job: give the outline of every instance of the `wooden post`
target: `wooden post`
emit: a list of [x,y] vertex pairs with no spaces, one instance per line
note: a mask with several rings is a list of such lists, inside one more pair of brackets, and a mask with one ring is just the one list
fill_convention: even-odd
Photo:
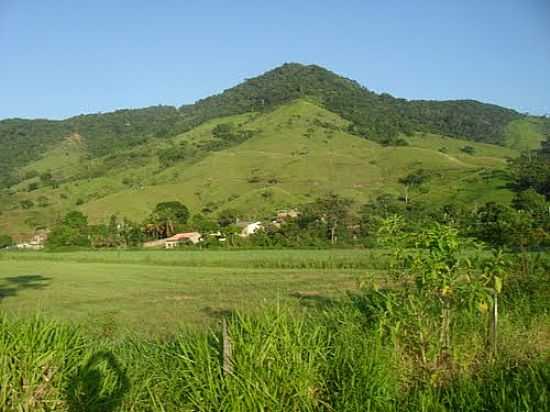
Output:
[[224,317],[222,325],[223,353],[223,372],[225,376],[233,374],[233,364],[232,349],[232,345],[228,330],[227,321]]

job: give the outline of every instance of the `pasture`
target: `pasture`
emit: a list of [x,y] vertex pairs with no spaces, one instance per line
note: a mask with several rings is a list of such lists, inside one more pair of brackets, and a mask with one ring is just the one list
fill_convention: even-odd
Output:
[[[0,253],[0,352],[17,356],[0,356],[0,410],[75,411],[261,410],[284,411],[411,411],[546,410],[550,391],[547,261],[536,256],[529,257],[524,269],[513,265],[502,292],[497,355],[487,345],[487,313],[475,306],[455,310],[449,357],[439,356],[439,316],[430,312],[414,313],[407,304],[415,295],[404,295],[401,287],[379,288],[389,276],[384,271],[388,258],[381,250],[178,251],[104,251]],[[226,336],[218,321],[228,313]],[[418,300],[416,304],[431,303],[434,299]]]
[[35,252],[13,252],[0,254],[0,307],[4,313],[22,316],[40,314],[52,319],[77,322],[93,332],[118,335],[129,332],[153,336],[165,336],[182,327],[200,327],[214,323],[225,314],[237,310],[254,311],[263,306],[276,304],[287,305],[298,309],[318,304],[357,288],[358,283],[367,273],[378,274],[376,253],[362,250],[327,250],[289,251],[90,251],[57,253]]

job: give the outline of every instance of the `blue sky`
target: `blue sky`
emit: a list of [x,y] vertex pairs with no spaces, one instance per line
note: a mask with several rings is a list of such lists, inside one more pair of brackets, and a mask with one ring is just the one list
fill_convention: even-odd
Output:
[[550,0],[432,0],[416,1],[322,0],[234,1],[183,0],[135,1],[95,0],[0,0],[0,117],[63,118],[79,114],[160,104],[181,105],[211,95],[286,62],[315,63],[356,80],[372,90],[410,99],[446,99],[471,98],[538,114],[550,113]]

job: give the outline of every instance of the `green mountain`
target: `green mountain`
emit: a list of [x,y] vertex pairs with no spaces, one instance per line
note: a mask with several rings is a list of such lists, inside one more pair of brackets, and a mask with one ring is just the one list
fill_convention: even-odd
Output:
[[413,195],[418,201],[443,202],[481,202],[494,199],[508,200],[511,193],[504,189],[501,170],[509,157],[517,156],[521,151],[535,148],[550,132],[549,119],[522,115],[512,110],[473,101],[409,101],[371,92],[357,83],[317,66],[287,64],[216,95],[180,108],[161,106],[102,114],[82,115],[60,121],[9,119],[0,122],[0,159],[2,166],[0,177],[0,232],[7,232],[18,238],[27,236],[37,227],[50,225],[69,209],[80,208],[95,221],[103,221],[115,212],[136,220],[143,219],[159,201],[177,199],[188,205],[193,211],[214,214],[226,207],[237,208],[246,217],[264,217],[278,208],[296,206],[331,191],[356,200],[358,204],[383,193],[400,193],[399,178],[416,169],[424,169],[432,175],[429,187]]

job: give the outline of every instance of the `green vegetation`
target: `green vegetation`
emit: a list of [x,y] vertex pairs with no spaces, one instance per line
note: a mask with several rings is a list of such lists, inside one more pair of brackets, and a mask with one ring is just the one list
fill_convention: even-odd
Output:
[[[17,239],[27,237],[36,228],[26,222],[32,212],[32,222],[42,227],[51,226],[59,216],[76,207],[88,214],[92,223],[104,223],[115,213],[141,222],[167,193],[196,212],[215,213],[224,208],[238,209],[252,218],[276,207],[287,208],[306,203],[310,197],[333,192],[361,203],[380,195],[382,190],[395,194],[401,191],[397,180],[417,168],[444,173],[445,186],[450,193],[428,191],[424,196],[428,201],[441,195],[467,204],[470,198],[481,197],[511,200],[511,195],[495,181],[488,191],[467,182],[483,169],[499,169],[508,157],[516,157],[527,148],[535,148],[550,131],[548,119],[523,116],[513,111],[472,101],[437,102],[396,99],[386,94],[378,95],[353,82],[319,67],[287,64],[210,98],[179,108],[161,106],[102,114],[81,115],[62,121],[9,119],[0,122],[1,163],[0,180],[3,229]],[[459,149],[471,146],[473,155],[464,153]]]
[[49,244],[53,247],[72,246],[78,246],[83,247],[90,246],[89,235],[88,221],[87,217],[80,212],[74,211],[67,214],[64,219],[63,222],[55,227],[50,234],[48,240]]
[[11,237],[11,236],[4,234],[0,234],[0,249],[3,249],[12,245],[13,244],[13,240]]
[[541,145],[540,149],[526,153],[511,162],[511,172],[513,180],[513,186],[516,191],[521,191],[531,189],[542,195],[547,199],[550,199],[550,136]]
[[[80,116],[61,121],[11,119],[0,122],[0,250],[50,229],[45,252],[2,250],[0,263],[0,410],[47,411],[253,410],[408,411],[544,410],[550,402],[549,335],[550,263],[545,252],[550,245],[550,120],[475,101],[409,101],[374,92],[317,66],[287,64],[219,94],[180,108],[162,106]],[[203,233],[203,242],[182,244],[177,252],[139,250],[145,241],[165,238],[186,230]],[[247,221],[262,222],[261,229],[247,237],[240,234]]]
[[[384,193],[403,195],[403,189],[398,180],[414,170],[422,169],[431,175],[429,183],[413,198],[442,205],[448,202],[472,204],[472,199],[481,202],[492,200],[511,201],[512,195],[501,175],[491,173],[506,166],[506,158],[518,153],[504,147],[475,143],[428,134],[419,134],[409,138],[410,146],[386,147],[351,135],[345,131],[349,123],[337,116],[305,101],[298,101],[271,112],[254,116],[219,119],[172,139],[167,138],[157,147],[144,145],[96,160],[78,162],[79,148],[71,144],[67,153],[70,161],[58,163],[57,169],[44,159],[28,167],[43,173],[49,170],[57,184],[56,189],[47,184],[32,192],[25,191],[30,181],[23,182],[12,190],[3,192],[1,224],[7,225],[3,229],[17,239],[28,237],[35,228],[24,223],[31,213],[38,226],[51,227],[59,216],[76,207],[88,215],[92,224],[107,223],[113,213],[138,222],[149,216],[156,203],[165,200],[176,200],[186,205],[194,215],[199,212],[213,220],[222,209],[236,209],[242,219],[260,219],[278,209],[298,207],[324,194],[334,193],[355,201],[356,207]],[[235,123],[236,130],[255,130],[254,135],[241,143],[213,152],[203,149],[220,140],[212,135],[217,124]],[[193,156],[179,160],[158,160],[157,154],[172,150],[171,140],[177,150],[183,142]],[[476,148],[475,156],[463,154],[460,150],[467,143]],[[48,206],[39,207],[39,197],[46,197]],[[58,148],[51,152],[52,159],[59,159]],[[443,144],[448,148],[448,154],[437,151]],[[25,202],[28,212],[20,210],[20,202]]]
[[340,115],[351,122],[350,131],[378,142],[390,143],[397,140],[399,133],[411,134],[416,131],[436,133],[490,143],[504,142],[504,129],[509,122],[522,117],[519,113],[496,106],[467,100],[438,102],[432,101],[410,101],[395,98],[386,93],[379,95],[370,91],[353,81],[336,75],[330,71],[314,65],[287,64],[252,79],[221,94],[204,99],[192,106],[181,108],[196,119],[201,120],[253,111],[263,111],[295,99],[308,97],[321,104],[329,110]]
[[505,145],[522,152],[538,149],[544,138],[550,135],[550,122],[548,118],[537,118],[529,117],[529,118],[512,121],[507,126],[505,132]]
[[22,316],[38,313],[53,319],[77,322],[95,334],[102,333],[107,324],[114,336],[124,336],[129,333],[150,336],[171,336],[178,327],[200,326],[206,323],[212,325],[223,313],[239,309],[248,312],[256,312],[264,303],[296,306],[302,296],[337,297],[357,287],[357,278],[364,270],[377,264],[371,255],[353,251],[232,251],[148,252],[144,251],[98,252],[87,251],[60,253],[23,252],[1,253],[0,259],[1,312]]
[[[410,411],[544,410],[550,399],[548,330],[549,262],[542,256],[464,258],[466,244],[451,227],[437,226],[409,236],[389,220],[384,227],[391,250],[386,262],[389,274],[373,276],[372,271],[346,275],[339,271],[281,271],[218,268],[219,274],[199,268],[178,273],[177,267],[69,263],[70,255],[60,255],[61,262],[26,259],[31,256],[41,260],[56,254],[6,254],[0,265],[7,264],[13,275],[2,278],[3,302],[13,314],[0,319],[0,348],[3,353],[18,353],[17,357],[1,357],[2,377],[0,405],[8,409],[23,407],[33,410],[221,410],[289,410]],[[209,332],[177,328],[190,307],[196,307],[195,297],[200,298],[211,316],[227,319],[226,332],[215,326]],[[78,325],[21,317],[33,301],[36,308],[45,304],[62,317],[78,319],[77,314],[89,313],[98,329],[91,332],[85,319]],[[334,251],[297,252],[293,255],[304,260],[329,257]],[[166,338],[160,340],[143,338],[143,329],[153,326]],[[257,259],[262,252],[224,252],[227,257],[237,253],[237,259]],[[399,246],[410,236],[419,242],[417,250],[407,251]],[[120,336],[119,325],[139,327],[140,333]],[[185,261],[188,253],[156,253]],[[500,305],[498,324],[493,316],[497,293]],[[342,251],[351,260],[361,256],[359,251]],[[33,264],[43,275],[27,276]],[[218,255],[202,251],[202,260]],[[54,288],[59,288],[58,295],[44,296]],[[251,287],[243,292],[243,281]]]
[[151,234],[153,238],[157,239],[164,238],[174,235],[182,226],[186,224],[189,217],[189,211],[187,207],[181,203],[176,201],[158,203],[147,221],[145,231]]

